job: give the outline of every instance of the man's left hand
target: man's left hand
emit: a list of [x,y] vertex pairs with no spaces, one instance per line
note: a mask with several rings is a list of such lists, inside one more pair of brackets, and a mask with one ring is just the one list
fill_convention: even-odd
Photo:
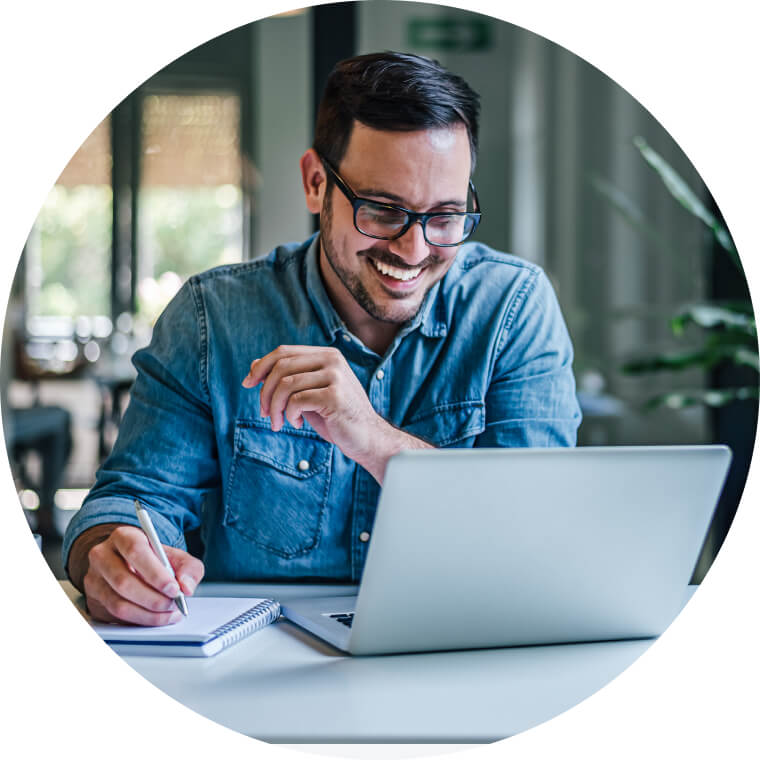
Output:
[[362,386],[339,350],[329,347],[297,346],[281,346],[251,363],[249,373],[241,384],[248,389],[263,383],[260,393],[260,414],[269,417],[273,431],[280,431],[286,418],[295,428],[302,428],[304,418],[321,437],[337,446],[348,457],[359,463],[381,483],[389,456],[405,448],[428,448],[428,444],[393,427],[374,410]]

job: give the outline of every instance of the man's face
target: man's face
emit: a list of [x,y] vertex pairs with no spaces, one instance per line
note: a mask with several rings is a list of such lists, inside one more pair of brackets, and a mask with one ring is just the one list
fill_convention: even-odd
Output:
[[[406,322],[416,314],[428,290],[443,276],[453,263],[458,247],[435,247],[425,241],[421,224],[415,224],[401,237],[395,240],[379,240],[362,235],[354,226],[352,205],[334,182],[322,206],[320,221],[323,263],[325,257],[330,268],[322,268],[331,294],[345,304],[350,298],[373,318],[381,322],[399,324]],[[410,132],[380,131],[355,123],[345,156],[336,170],[357,196],[400,206],[418,212],[466,211],[470,166],[470,146],[465,126]]]

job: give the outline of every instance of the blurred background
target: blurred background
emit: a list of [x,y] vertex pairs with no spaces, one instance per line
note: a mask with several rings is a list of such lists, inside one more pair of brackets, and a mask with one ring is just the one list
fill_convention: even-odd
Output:
[[112,446],[134,377],[130,355],[148,342],[157,316],[187,276],[212,266],[263,256],[279,243],[305,239],[316,227],[304,204],[297,159],[311,143],[316,104],[329,71],[337,60],[356,54],[389,49],[429,55],[464,77],[482,96],[480,156],[474,177],[484,214],[476,239],[542,265],[556,289],[576,349],[575,372],[584,420],[579,432],[579,445],[727,443],[735,453],[732,470],[694,575],[700,581],[724,539],[743,489],[757,425],[758,365],[755,322],[741,265],[717,207],[693,166],[651,115],[605,75],[554,43],[502,21],[442,6],[375,0],[297,10],[238,28],[180,57],[144,83],[94,128],[51,189],[22,251],[8,306],[2,345],[3,428],[20,503],[54,573],[61,578],[60,536],[94,480],[95,471]]

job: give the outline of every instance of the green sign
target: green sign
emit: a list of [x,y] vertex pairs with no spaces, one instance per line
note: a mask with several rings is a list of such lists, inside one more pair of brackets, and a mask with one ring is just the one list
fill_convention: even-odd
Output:
[[487,20],[483,19],[438,18],[434,19],[423,18],[409,20],[407,27],[407,41],[410,46],[418,49],[423,48],[442,51],[461,52],[483,51],[491,46],[491,27]]

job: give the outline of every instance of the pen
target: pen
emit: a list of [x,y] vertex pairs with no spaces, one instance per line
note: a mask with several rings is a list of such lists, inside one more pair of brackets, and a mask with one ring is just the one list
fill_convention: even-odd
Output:
[[[137,516],[142,528],[146,534],[151,546],[163,564],[172,574],[176,579],[173,569],[159,540],[148,511],[135,499],[134,502]],[[180,590],[179,595],[173,599],[180,611],[184,616],[188,616],[188,610],[186,601],[184,595]]]

